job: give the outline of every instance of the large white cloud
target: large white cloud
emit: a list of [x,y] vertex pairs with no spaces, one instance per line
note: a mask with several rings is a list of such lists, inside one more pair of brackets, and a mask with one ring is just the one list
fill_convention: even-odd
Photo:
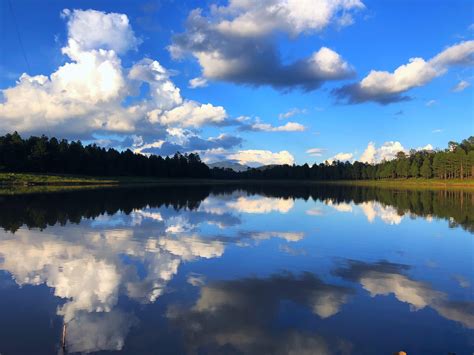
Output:
[[267,35],[275,31],[283,31],[295,35],[305,32],[313,32],[320,31],[333,22],[343,25],[351,23],[351,13],[356,10],[365,8],[362,1],[356,0],[267,0],[256,2],[244,0],[230,0],[228,5],[214,8],[214,15],[222,15],[222,20],[217,24],[217,28],[223,32],[239,36],[253,37]]
[[100,48],[108,50],[112,50],[118,54],[122,54],[131,49],[136,49],[141,42],[135,35],[130,25],[128,17],[124,14],[110,13],[104,16],[103,12],[92,10],[74,10],[64,9],[61,15],[68,20],[67,24],[69,36],[69,41],[74,41],[82,51],[88,51]]
[[431,59],[426,61],[422,58],[411,58],[408,63],[400,66],[392,72],[372,70],[369,74],[358,83],[345,86],[333,92],[338,96],[347,99],[349,103],[358,103],[366,101],[374,101],[383,104],[409,99],[407,96],[403,96],[405,92],[413,88],[425,85],[435,78],[444,74],[453,66],[466,65],[472,65],[474,62],[473,58],[474,48],[474,40],[469,40],[454,45],[441,52]]
[[398,152],[406,152],[406,150],[400,142],[396,141],[388,141],[378,148],[376,146],[374,142],[369,142],[367,147],[362,154],[359,159],[359,161],[372,164],[374,163],[378,163],[385,160],[387,161],[395,158]]
[[229,81],[237,83],[255,85],[268,85],[283,89],[298,87],[308,90],[316,89],[326,81],[343,79],[353,75],[353,69],[338,53],[328,47],[322,47],[306,57],[289,63],[282,60],[275,45],[272,33],[283,32],[293,37],[302,33],[320,31],[335,21],[340,25],[352,23],[351,14],[354,10],[364,8],[362,2],[355,0],[338,0],[334,1],[324,0],[313,1],[301,0],[267,0],[259,2],[232,0],[228,5],[211,7],[211,11],[205,16],[200,8],[190,12],[186,25],[186,32],[174,36],[172,44],[169,48],[171,55],[178,60],[188,54],[197,59],[202,69],[202,78]]
[[[1,132],[17,130],[25,134],[46,132],[69,136],[92,137],[93,133],[108,132],[162,136],[167,127],[199,127],[209,124],[222,124],[227,116],[225,109],[221,106],[187,100],[182,97],[179,89],[171,80],[172,73],[163,67],[158,61],[147,58],[138,61],[130,68],[124,68],[120,56],[137,47],[142,41],[135,36],[127,16],[123,14],[108,13],[92,10],[63,10],[63,16],[67,22],[68,36],[67,43],[61,51],[69,60],[48,76],[22,74],[15,86],[2,90],[3,101],[0,105]],[[126,100],[138,95],[143,84],[149,88],[148,94],[138,100]]]

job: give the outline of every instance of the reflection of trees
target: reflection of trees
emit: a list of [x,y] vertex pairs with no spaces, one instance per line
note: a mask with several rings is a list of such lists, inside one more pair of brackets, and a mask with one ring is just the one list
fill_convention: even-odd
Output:
[[[292,199],[310,199],[323,201],[332,200],[332,204],[351,203],[360,204],[365,202],[374,201],[394,207],[399,215],[410,213],[417,216],[442,218],[449,220],[449,227],[461,227],[474,233],[474,215],[472,211],[474,207],[474,193],[469,191],[453,190],[416,190],[390,189],[371,187],[335,185],[325,184],[282,184],[270,183],[245,185],[244,191],[250,194],[255,194]],[[217,186],[212,189],[213,193],[228,193],[229,187]]]
[[[333,204],[350,203],[361,204],[365,202],[374,201],[394,207],[399,215],[409,213],[420,216],[448,219],[450,227],[461,227],[474,233],[474,216],[472,212],[474,203],[474,193],[465,191],[395,190],[366,187],[304,184],[261,183],[256,184],[222,185],[174,185],[155,187],[143,187],[65,192],[44,194],[0,196],[0,224],[5,230],[16,231],[22,224],[30,227],[45,228],[49,225],[62,224],[68,222],[77,223],[83,218],[95,218],[103,213],[112,214],[121,211],[128,214],[136,208],[168,206],[178,209],[196,210],[210,194],[226,196],[239,191],[241,195],[258,195],[280,199],[278,204],[269,209],[261,200],[250,206],[251,200],[243,198],[240,202],[247,202],[247,211],[265,213],[275,210],[283,213],[291,208],[293,199],[310,199],[324,201],[331,200]],[[238,200],[232,203],[237,207]],[[226,205],[227,210],[233,207]]]
[[328,318],[336,314],[347,301],[352,292],[349,288],[328,284],[308,272],[299,277],[289,274],[279,274],[266,278],[251,278],[217,282],[200,287],[200,296],[194,305],[189,308],[174,306],[169,307],[167,317],[183,331],[189,353],[213,353],[278,354],[335,354],[344,353],[351,345],[347,342],[333,339],[329,340],[317,334],[296,330],[274,327],[280,314],[281,302],[290,302],[304,307],[321,318]]
[[16,231],[20,226],[25,225],[30,228],[45,228],[52,225],[59,224],[63,225],[68,222],[79,223],[82,218],[95,218],[103,214],[111,215],[121,211],[128,214],[135,209],[141,209],[147,207],[157,207],[164,206],[176,209],[196,209],[199,205],[210,193],[210,188],[206,186],[184,186],[169,186],[157,188],[148,187],[92,190],[26,195],[0,196],[0,224],[5,230]]

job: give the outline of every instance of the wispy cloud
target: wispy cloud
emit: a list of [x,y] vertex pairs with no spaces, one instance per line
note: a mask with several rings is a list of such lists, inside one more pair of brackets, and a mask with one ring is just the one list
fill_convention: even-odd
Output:
[[278,116],[279,119],[287,119],[296,115],[301,114],[306,114],[308,110],[304,109],[297,108],[293,108],[288,111],[283,113],[280,113]]
[[301,132],[306,130],[305,126],[299,123],[295,122],[288,122],[283,125],[277,126],[267,123],[261,122],[260,118],[253,119],[249,117],[245,116],[240,116],[235,121],[241,131],[269,132]]
[[189,79],[189,83],[188,87],[193,89],[196,88],[204,87],[208,86],[208,84],[207,79],[201,77],[197,77],[190,80]]
[[461,80],[453,87],[452,91],[455,92],[460,92],[464,90],[470,86],[470,84],[469,82],[465,80]]
[[306,153],[311,156],[315,157],[319,157],[327,150],[323,148],[312,148],[307,150],[306,149]]

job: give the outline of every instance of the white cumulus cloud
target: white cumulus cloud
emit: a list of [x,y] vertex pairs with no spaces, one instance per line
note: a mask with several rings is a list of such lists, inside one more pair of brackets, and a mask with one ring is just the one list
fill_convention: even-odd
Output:
[[286,32],[292,35],[296,35],[305,32],[314,32],[322,30],[333,22],[337,22],[341,25],[353,23],[351,13],[365,7],[361,0],[268,0],[259,2],[231,0],[227,6],[223,6],[215,9],[215,13],[224,17],[217,25],[218,29],[223,32],[240,36],[253,37],[266,35],[277,30]]
[[400,142],[396,141],[388,141],[378,148],[376,146],[374,142],[369,142],[367,147],[362,154],[359,159],[359,161],[371,164],[380,162],[384,160],[391,160],[395,158],[397,153],[401,151],[406,153],[406,150]]
[[235,160],[244,165],[269,165],[276,164],[280,165],[285,164],[292,165],[294,162],[294,158],[289,152],[285,150],[278,152],[272,152],[268,150],[241,150],[234,153],[228,155],[229,159]]
[[451,46],[441,52],[428,61],[418,57],[410,59],[408,63],[400,66],[392,72],[373,70],[364,78],[359,83],[347,85],[333,92],[339,97],[347,99],[349,103],[358,103],[368,101],[374,101],[383,104],[409,99],[403,94],[407,91],[416,87],[424,86],[435,78],[444,74],[453,66],[471,66],[474,62],[473,58],[474,48],[474,40],[469,40]]
[[347,153],[341,152],[326,160],[329,163],[331,163],[335,161],[339,161],[343,162],[347,161],[352,160],[354,156],[353,153]]
[[[123,66],[121,56],[128,51],[136,49],[142,41],[134,33],[128,18],[125,14],[109,13],[92,10],[67,10],[62,11],[62,16],[67,22],[67,44],[60,50],[67,57],[67,62],[48,75],[36,75],[22,74],[14,86],[1,90],[3,98],[0,108],[1,132],[17,130],[25,134],[34,133],[44,133],[45,129],[56,135],[91,138],[93,134],[101,132],[148,136],[152,135],[161,136],[168,127],[197,127],[220,124],[228,117],[224,107],[188,100],[182,97],[179,89],[171,79],[173,72],[166,69],[156,60],[148,58],[141,59],[128,69]],[[141,100],[131,100],[132,103],[124,103],[140,95],[140,88],[144,83],[149,89]]]
[[175,35],[169,49],[173,58],[179,59],[191,54],[198,62],[202,70],[201,78],[228,81],[243,84],[258,85],[270,85],[277,88],[285,89],[298,87],[313,91],[328,80],[339,80],[353,76],[353,69],[335,50],[325,47],[316,50],[309,56],[287,63],[281,58],[275,43],[273,33],[282,32],[294,37],[302,33],[319,32],[334,22],[339,26],[352,23],[352,12],[364,8],[363,2],[356,0],[268,0],[259,2],[233,0],[222,6],[212,6],[211,11],[205,12],[201,9],[191,11],[186,22],[186,32]]

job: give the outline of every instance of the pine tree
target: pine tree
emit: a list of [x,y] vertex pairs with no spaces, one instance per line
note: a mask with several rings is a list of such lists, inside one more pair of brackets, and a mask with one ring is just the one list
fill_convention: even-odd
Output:
[[425,157],[423,161],[423,163],[420,169],[420,173],[422,177],[427,179],[432,177],[432,172],[431,163],[429,157]]
[[415,159],[414,159],[410,167],[410,175],[415,178],[419,177],[420,171],[419,162]]

